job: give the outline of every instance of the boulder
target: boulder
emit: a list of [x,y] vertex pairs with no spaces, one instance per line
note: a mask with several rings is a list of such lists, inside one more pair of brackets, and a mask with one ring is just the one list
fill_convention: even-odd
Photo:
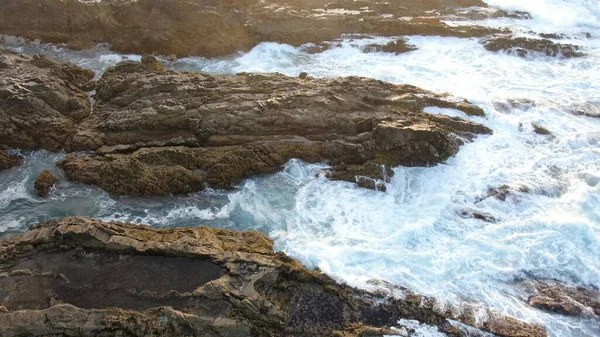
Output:
[[552,136],[552,133],[545,127],[537,123],[531,123],[535,133],[540,134],[538,135]]
[[260,232],[217,229],[205,227],[157,229],[142,225],[99,221],[78,217],[53,220],[31,226],[26,233],[0,240],[0,335],[8,337],[29,335],[126,336],[332,336],[355,336],[363,332],[378,336],[389,333],[402,317],[435,326],[453,336],[467,336],[468,332],[450,322],[455,321],[501,336],[526,337],[547,337],[546,330],[537,324],[523,322],[493,310],[478,307],[441,305],[435,300],[401,288],[401,297],[390,297],[383,293],[371,293],[341,284],[316,270],[309,270],[282,252],[274,253],[272,241]]
[[66,141],[74,134],[76,124],[89,116],[91,110],[89,98],[85,91],[93,88],[92,80],[94,75],[93,71],[83,69],[71,64],[58,61],[42,55],[27,56],[0,48],[0,145],[9,148],[57,150],[65,146]]
[[38,193],[39,197],[46,197],[51,189],[57,182],[57,178],[48,170],[43,170],[35,181],[34,186]]
[[[456,154],[464,139],[471,139],[478,134],[490,134],[491,130],[481,124],[447,116],[426,114],[422,110],[429,105],[459,109],[471,114],[484,114],[482,109],[462,100],[426,91],[410,85],[396,85],[372,79],[353,77],[333,79],[295,78],[277,74],[210,75],[205,73],[173,72],[152,57],[147,56],[140,62],[123,62],[109,69],[98,82],[94,114],[80,123],[68,149],[75,151],[97,151],[94,155],[70,154],[60,164],[68,179],[97,185],[114,194],[154,195],[177,194],[197,191],[208,185],[217,188],[231,188],[245,178],[257,174],[274,172],[293,157],[309,162],[330,162],[336,168],[350,165],[421,166],[437,164]],[[345,174],[346,180],[355,181],[356,177]]]

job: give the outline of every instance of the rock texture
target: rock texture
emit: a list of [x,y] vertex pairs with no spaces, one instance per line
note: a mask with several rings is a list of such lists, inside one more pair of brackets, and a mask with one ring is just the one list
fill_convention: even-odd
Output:
[[220,1],[214,0],[107,0],[97,1],[75,0],[0,0],[0,34],[14,35],[56,43],[69,43],[71,48],[83,48],[99,42],[109,42],[115,51],[183,56],[197,55],[210,57],[227,55],[242,50],[247,50],[261,42],[270,41],[300,45],[311,42],[315,43],[332,40],[349,33],[368,33],[386,36],[411,35],[434,35],[468,37],[490,35],[498,30],[477,26],[455,27],[439,21],[442,15],[460,15],[459,8],[475,6],[485,7],[485,3],[479,0],[411,1],[407,0],[384,2],[372,0],[289,0],[285,1],[233,0]]
[[[71,64],[57,61],[42,55],[29,56],[18,54],[8,50],[0,48],[0,145],[10,148],[56,150],[62,148],[75,131],[75,125],[91,114],[89,97],[85,92],[93,87],[91,81],[94,76],[92,71],[83,69]],[[5,6],[0,2],[0,7]]]
[[389,325],[397,326],[398,318],[414,319],[438,327],[452,336],[466,336],[467,332],[447,321],[452,319],[500,336],[538,337],[547,336],[544,328],[488,310],[442,306],[434,300],[400,288],[401,298],[389,297],[385,292],[371,293],[343,285],[316,271],[308,270],[297,261],[274,251],[271,240],[256,231],[243,232],[202,227],[187,228],[155,229],[142,225],[100,222],[84,218],[67,218],[34,225],[24,234],[0,240],[0,335],[8,337],[29,335],[44,336],[272,336],[354,336],[366,331],[375,336],[390,332]]
[[569,58],[586,56],[585,54],[579,51],[579,47],[574,45],[556,43],[547,39],[536,39],[519,37],[505,36],[497,36],[492,38],[488,39],[483,42],[485,49],[496,52],[501,51],[511,52],[520,57],[526,57],[533,52],[543,54],[547,56]]
[[0,150],[0,170],[4,170],[18,165],[22,162],[22,157],[15,155],[10,155],[5,152],[2,150]]
[[536,308],[565,315],[574,316],[595,316],[600,320],[600,292],[596,289],[589,287],[569,285],[550,280],[527,280],[522,286],[528,288],[532,295],[526,300],[530,305]]
[[71,154],[60,163],[68,179],[98,185],[108,191],[118,194],[155,195],[187,193],[200,190],[206,185],[219,188],[229,188],[251,175],[276,171],[290,159],[295,158],[310,162],[326,161],[346,172],[350,164],[355,175],[335,175],[340,179],[356,181],[363,171],[369,178],[383,179],[382,169],[372,170],[373,166],[432,165],[443,161],[456,153],[462,143],[477,134],[490,134],[491,130],[477,123],[440,115],[429,115],[422,111],[427,105],[460,109],[469,114],[482,115],[483,110],[464,101],[426,91],[409,85],[396,85],[366,78],[351,77],[336,79],[292,78],[278,74],[211,75],[202,73],[180,73],[169,70],[152,57],[146,57],[140,62],[123,62],[108,70],[98,82],[94,114],[81,123],[69,144],[71,151],[97,150],[94,156]]
[[[435,165],[456,154],[462,144],[479,134],[490,134],[491,130],[481,124],[457,118],[423,113],[426,106],[460,109],[469,115],[484,116],[484,110],[468,102],[408,85],[396,85],[376,80],[356,77],[332,79],[316,79],[304,74],[297,79],[278,74],[261,74],[213,75],[195,72],[174,72],[153,57],[144,55],[141,62],[123,62],[107,70],[97,82],[91,82],[92,72],[39,55],[31,57],[3,51],[0,86],[0,147],[78,151],[96,151],[92,154],[70,154],[60,164],[68,179],[96,185],[114,194],[151,195],[183,194],[201,190],[205,187],[228,188],[255,174],[275,172],[290,159],[297,158],[309,162],[329,162],[332,166],[330,178],[355,182],[362,186],[383,190],[392,173],[388,168],[400,165],[413,166]],[[93,110],[85,90],[96,89]]]
[[35,181],[34,186],[38,193],[39,197],[46,197],[51,189],[57,182],[57,178],[48,170],[43,170]]

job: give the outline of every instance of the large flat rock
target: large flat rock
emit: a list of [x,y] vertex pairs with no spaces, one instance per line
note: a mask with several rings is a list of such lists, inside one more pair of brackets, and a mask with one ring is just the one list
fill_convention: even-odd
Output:
[[532,337],[546,336],[545,328],[509,317],[489,309],[443,306],[435,300],[398,288],[402,299],[390,297],[384,293],[370,293],[343,285],[316,271],[309,270],[283,253],[274,253],[272,241],[259,232],[212,229],[207,227],[156,229],[143,225],[104,222],[78,217],[50,221],[34,225],[24,234],[0,240],[0,334],[7,337],[28,335],[39,336],[230,336],[357,336],[365,330],[376,336],[393,333],[388,329],[403,317],[436,326],[452,336],[467,336],[466,332],[447,320],[456,320],[499,336]]
[[499,30],[479,26],[457,27],[446,25],[438,19],[444,13],[460,14],[459,8],[486,5],[479,0],[412,1],[339,0],[287,1],[230,0],[226,1],[208,0],[112,0],[94,1],[72,0],[0,0],[0,34],[14,35],[56,43],[69,43],[72,48],[84,48],[100,42],[109,42],[114,50],[122,52],[172,54],[179,56],[199,55],[208,57],[221,56],[249,49],[261,42],[270,41],[292,44],[298,46],[305,43],[331,40],[350,33],[371,33],[385,36],[406,35],[434,35],[468,37],[488,35]]

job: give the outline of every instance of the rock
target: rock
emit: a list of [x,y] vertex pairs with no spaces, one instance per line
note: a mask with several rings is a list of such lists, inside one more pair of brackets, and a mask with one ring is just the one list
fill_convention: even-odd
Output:
[[43,170],[36,180],[34,186],[38,193],[39,197],[45,197],[48,195],[49,191],[57,182],[57,178],[48,170]]
[[460,17],[462,8],[475,6],[486,7],[485,3],[479,0],[411,1],[407,0],[387,2],[369,0],[360,2],[364,7],[358,7],[358,2],[351,0],[274,1],[240,0],[215,1],[211,0],[175,0],[167,2],[156,0],[117,0],[111,1],[57,0],[4,0],[0,9],[0,34],[19,36],[31,39],[40,39],[45,42],[64,43],[77,47],[103,42],[110,43],[112,49],[125,53],[156,53],[161,55],[217,57],[248,50],[262,42],[277,42],[299,46],[308,42],[317,43],[336,39],[343,35],[357,32],[387,36],[410,35],[436,35],[465,37],[482,36],[501,32],[497,29],[474,25],[455,27],[444,23],[436,12]]
[[485,196],[479,197],[476,201],[476,203],[480,202],[488,198],[492,197],[497,199],[501,201],[505,201],[509,196],[514,195],[518,193],[529,193],[530,191],[529,187],[523,186],[515,187],[507,185],[503,185],[496,188],[489,188]]
[[600,319],[600,293],[597,289],[590,287],[570,285],[564,284],[558,281],[529,279],[521,283],[520,286],[527,289],[531,294],[527,300],[528,304],[536,308],[543,310],[570,316],[595,316]]
[[71,64],[57,61],[42,55],[27,56],[19,54],[0,48],[0,144],[8,148],[57,150],[65,146],[66,141],[75,133],[75,125],[90,114],[90,102],[88,96],[84,91],[93,88],[92,80],[94,73]]
[[597,102],[586,102],[581,104],[577,104],[566,107],[564,109],[576,115],[589,117],[596,118],[600,118],[600,102],[596,101]]
[[5,152],[2,150],[0,150],[0,170],[4,170],[18,165],[22,162],[22,157],[20,156],[14,155],[10,155]]
[[309,336],[354,335],[363,332],[377,336],[390,333],[390,326],[396,326],[399,319],[410,319],[434,326],[454,336],[467,336],[466,332],[448,322],[454,320],[500,336],[541,337],[548,335],[541,326],[520,321],[492,310],[478,307],[441,305],[433,299],[404,290],[400,299],[353,288],[336,282],[327,276],[308,269],[282,252],[274,253],[271,239],[256,231],[237,231],[202,227],[155,229],[144,225],[99,221],[78,217],[52,220],[32,226],[26,233],[0,240],[0,335],[7,337],[30,335],[126,336]]
[[[447,116],[425,114],[423,108],[433,106],[458,109],[470,113],[483,111],[478,107],[459,99],[433,93],[408,85],[396,85],[376,80],[354,77],[334,79],[294,78],[278,74],[211,75],[203,73],[181,73],[168,70],[153,57],[144,57],[142,62],[124,62],[107,70],[98,82],[94,114],[81,123],[68,146],[73,151],[97,151],[95,155],[71,154],[60,163],[68,179],[98,185],[109,192],[118,194],[159,195],[188,193],[200,190],[206,185],[217,188],[229,188],[251,175],[274,172],[292,158],[313,162],[327,161],[336,166],[358,165],[413,166],[437,164],[454,155],[462,144],[461,138],[471,139],[478,134],[490,134],[491,130],[481,124]],[[356,182],[356,177],[345,174],[345,179]]]
[[507,36],[497,36],[492,38],[484,40],[483,43],[484,48],[490,51],[496,52],[501,51],[512,52],[521,57],[525,57],[534,52],[540,53],[552,57],[562,57],[566,58],[581,57],[585,56],[585,54],[578,51],[580,47],[573,45],[556,43],[547,39],[538,39]]
[[365,52],[382,52],[398,54],[404,53],[412,51],[417,50],[416,46],[408,44],[405,39],[398,39],[388,43],[384,45],[375,44],[371,44],[367,45],[364,49]]
[[479,220],[490,223],[497,223],[498,219],[494,216],[488,213],[482,212],[475,209],[467,208],[464,209],[460,210],[461,211],[457,214],[461,217],[464,218],[471,218]]
[[549,130],[537,123],[531,123],[532,127],[534,128],[534,132],[540,135],[542,135],[551,136],[552,134]]
[[306,72],[302,72],[299,74],[299,78],[302,79],[306,79],[308,77],[308,73]]

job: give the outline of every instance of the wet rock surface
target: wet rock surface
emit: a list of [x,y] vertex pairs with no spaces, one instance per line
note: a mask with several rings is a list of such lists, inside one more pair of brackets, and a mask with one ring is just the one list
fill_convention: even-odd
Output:
[[22,157],[20,156],[14,155],[10,155],[5,152],[2,150],[0,150],[0,170],[4,170],[18,165],[22,162]]
[[[315,43],[337,39],[343,34],[359,33],[386,36],[413,35],[432,35],[466,37],[482,36],[498,33],[497,29],[479,26],[454,27],[439,20],[441,16],[462,16],[461,8],[476,6],[486,7],[485,3],[479,0],[407,1],[384,2],[371,0],[359,1],[346,0],[308,1],[293,0],[287,1],[230,0],[226,1],[204,0],[178,0],[170,1],[152,0],[70,1],[54,0],[3,0],[0,9],[0,33],[57,43],[68,43],[72,49],[84,48],[100,42],[109,42],[115,51],[139,53],[158,53],[164,55],[189,56],[194,55],[210,57],[221,56],[249,49],[261,42],[267,41],[285,43],[297,46],[310,42]],[[496,15],[504,15],[499,11],[495,11]]]
[[518,57],[526,57],[534,52],[543,54],[547,56],[568,58],[581,57],[585,56],[585,54],[579,51],[579,47],[575,45],[556,43],[547,39],[536,39],[520,37],[504,36],[497,36],[483,41],[483,45],[485,49],[495,52],[502,51],[515,53]]
[[413,45],[408,44],[405,39],[398,39],[385,44],[370,44],[365,47],[364,52],[384,52],[388,53],[399,54],[409,52],[418,49]]
[[255,230],[244,232],[203,227],[156,229],[141,225],[102,222],[78,217],[54,220],[34,225],[24,234],[0,240],[0,334],[7,337],[29,335],[126,336],[356,336],[365,331],[377,337],[390,332],[389,326],[397,326],[400,318],[413,319],[434,326],[453,336],[466,336],[467,332],[447,320],[455,320],[500,336],[546,337],[545,328],[509,317],[488,309],[442,306],[435,300],[398,288],[403,293],[399,299],[382,293],[371,293],[340,284],[317,271],[308,270],[297,261],[274,251],[272,241]]
[[58,61],[42,55],[29,56],[18,54],[0,47],[0,144],[10,148],[56,150],[62,148],[73,134],[76,125],[90,114],[90,103],[89,98],[85,91],[93,87],[92,79],[95,74],[90,70],[86,70],[71,64]]
[[[293,78],[278,74],[211,75],[202,73],[180,73],[169,70],[152,57],[145,57],[142,62],[124,62],[108,70],[98,82],[94,114],[81,123],[70,143],[70,149],[76,151],[97,151],[94,155],[71,154],[60,163],[68,179],[97,185],[110,192],[118,194],[157,195],[188,193],[200,190],[205,186],[229,188],[251,175],[274,172],[293,157],[309,162],[329,161],[335,171],[337,166],[345,168],[349,165],[421,166],[437,164],[456,154],[464,139],[471,139],[478,134],[490,134],[491,130],[481,124],[447,116],[425,114],[422,108],[436,106],[459,109],[470,114],[483,114],[483,110],[467,102],[407,85],[396,85],[366,78],[352,77],[335,79]],[[354,182],[355,176],[339,175],[345,177]]]
[[531,294],[527,300],[528,304],[536,308],[547,311],[570,316],[595,316],[600,319],[600,292],[596,288],[582,286],[570,285],[551,280],[538,280],[532,279],[522,282],[521,287],[527,289]]
[[51,189],[57,182],[57,178],[48,170],[43,170],[35,181],[34,186],[38,193],[39,197],[46,197]]

